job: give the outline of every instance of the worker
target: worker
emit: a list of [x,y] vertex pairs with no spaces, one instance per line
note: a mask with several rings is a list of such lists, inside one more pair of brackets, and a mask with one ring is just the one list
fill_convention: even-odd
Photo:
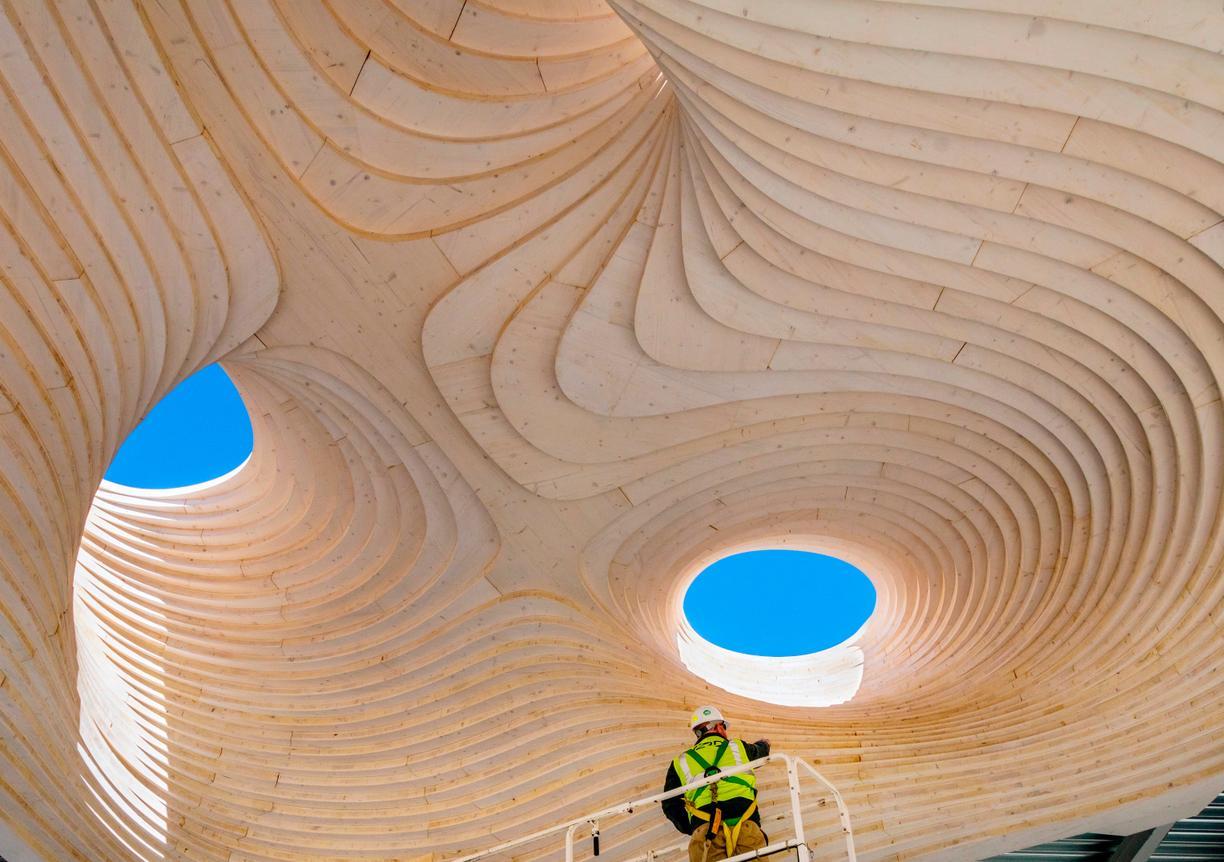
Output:
[[[689,862],[717,862],[746,851],[765,847],[767,838],[761,827],[756,801],[755,777],[752,771],[744,771],[663,801],[662,806],[664,813],[678,831],[691,836],[689,847]],[[770,748],[768,739],[750,743],[728,737],[726,721],[718,709],[712,706],[702,706],[691,715],[690,726],[696,737],[696,744],[674,759],[667,771],[664,792],[768,755]]]

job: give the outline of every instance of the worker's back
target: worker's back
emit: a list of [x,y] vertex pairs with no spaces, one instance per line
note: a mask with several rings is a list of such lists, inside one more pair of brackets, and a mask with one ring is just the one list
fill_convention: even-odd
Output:
[[[703,737],[692,747],[674,760],[676,771],[685,785],[699,778],[711,775],[731,767],[743,765],[754,759],[748,752],[746,744],[740,739],[730,739],[713,733]],[[714,803],[727,803],[735,799],[744,799],[750,802],[755,799],[755,774],[751,770],[735,775],[729,775],[715,783],[687,792],[685,796],[691,808],[702,809]],[[730,807],[723,805],[725,813]]]
[[756,779],[751,769],[727,776],[723,773],[768,755],[770,746],[767,740],[750,743],[727,737],[726,722],[715,707],[700,707],[692,716],[690,725],[697,737],[697,742],[673,760],[668,769],[664,790],[670,791],[705,777],[723,775],[719,780],[663,801],[663,812],[678,830],[691,836],[689,851],[690,862],[716,862],[735,853],[737,847],[744,850],[763,847],[768,841],[760,827],[760,818],[756,802]]

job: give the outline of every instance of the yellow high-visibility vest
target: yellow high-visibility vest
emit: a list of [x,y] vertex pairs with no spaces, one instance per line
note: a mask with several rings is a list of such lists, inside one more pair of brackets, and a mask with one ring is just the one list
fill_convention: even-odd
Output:
[[[701,740],[692,748],[675,758],[673,765],[683,784],[687,784],[702,777],[715,774],[715,770],[723,770],[750,762],[742,740],[728,740],[716,735],[710,735]],[[750,771],[727,776],[717,782],[686,792],[685,799],[690,812],[708,805],[714,799],[715,787],[718,801],[725,801],[736,798],[756,799],[755,775]]]

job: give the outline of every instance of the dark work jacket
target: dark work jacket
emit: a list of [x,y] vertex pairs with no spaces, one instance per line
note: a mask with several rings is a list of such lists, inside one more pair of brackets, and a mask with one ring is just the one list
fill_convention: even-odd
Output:
[[[686,810],[684,795],[679,795],[665,800],[661,804],[664,814],[679,832],[690,836],[697,826],[706,821],[690,818]],[[741,816],[751,804],[751,800],[741,797],[717,803],[722,809],[724,818],[735,818]],[[676,771],[674,761],[669,765],[665,781],[664,792],[681,787],[684,783]],[[755,760],[769,754],[769,745],[743,742],[749,760]],[[759,809],[753,812],[749,819],[761,825]],[[715,806],[711,804],[701,809],[712,815]],[[697,742],[704,738],[717,734],[704,734]]]

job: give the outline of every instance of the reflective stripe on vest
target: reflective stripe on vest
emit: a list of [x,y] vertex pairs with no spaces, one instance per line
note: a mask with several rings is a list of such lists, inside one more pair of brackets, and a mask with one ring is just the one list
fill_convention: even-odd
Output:
[[[685,785],[706,775],[709,768],[726,769],[750,762],[742,740],[728,740],[716,735],[710,735],[699,741],[697,745],[675,758],[673,766]],[[737,798],[756,799],[755,778],[752,770],[728,776],[716,782],[687,792],[684,797],[691,808],[699,809],[711,803],[714,797],[713,788],[717,787],[717,800],[722,801]]]

